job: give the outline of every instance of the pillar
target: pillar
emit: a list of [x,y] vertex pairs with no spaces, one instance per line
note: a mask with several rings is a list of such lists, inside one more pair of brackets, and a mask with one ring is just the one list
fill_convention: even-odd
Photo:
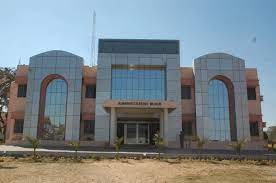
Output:
[[164,141],[164,145],[167,146],[168,146],[169,131],[168,120],[168,110],[166,107],[164,110],[163,120],[163,124],[164,138],[163,136]]
[[162,110],[160,113],[160,123],[159,121],[160,125],[160,135],[163,139],[164,137],[164,114]]
[[116,122],[117,124],[116,110],[113,106],[111,109],[110,125],[110,145],[113,145],[115,142],[115,140],[117,136],[117,127]]

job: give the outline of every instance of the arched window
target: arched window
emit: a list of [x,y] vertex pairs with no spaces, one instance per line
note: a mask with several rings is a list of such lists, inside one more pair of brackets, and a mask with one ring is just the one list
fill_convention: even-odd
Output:
[[216,79],[209,81],[208,90],[208,98],[209,103],[208,107],[209,113],[209,119],[208,123],[209,131],[208,135],[210,140],[218,140],[220,141],[231,140],[230,127],[229,105],[228,89],[227,89],[226,85],[223,81]]
[[66,115],[67,92],[67,84],[63,79],[57,78],[50,81],[50,82],[47,86],[45,96],[45,104],[43,120],[42,129],[41,139],[48,140],[64,140],[65,135]]

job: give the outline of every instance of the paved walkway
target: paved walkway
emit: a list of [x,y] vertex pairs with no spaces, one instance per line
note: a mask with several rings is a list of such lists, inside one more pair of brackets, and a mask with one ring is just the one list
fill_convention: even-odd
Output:
[[[144,147],[140,146],[142,147],[122,147],[120,151],[121,154],[138,155],[156,155],[157,153],[155,148],[153,147]],[[77,152],[84,154],[107,154],[111,155],[116,153],[116,151],[112,148],[107,148],[87,147],[81,147],[79,151]],[[30,152],[34,150],[32,148],[16,146],[12,145],[0,145],[0,153],[17,153]],[[200,152],[196,149],[164,149],[163,151],[162,149],[162,154],[168,155],[172,155],[176,156],[181,155],[196,155]],[[73,151],[71,147],[49,147],[45,148],[38,148],[37,151],[39,152],[43,152],[48,154],[53,153],[74,153],[74,149]],[[209,150],[205,149],[200,153],[203,155],[236,155],[235,151],[229,150]],[[267,151],[251,150],[245,150],[241,153],[247,156],[263,156],[268,154],[271,155],[276,156],[276,153],[271,153]]]
[[[0,152],[4,153],[11,152],[32,152],[33,150],[32,148],[22,147],[10,145],[0,145]],[[106,150],[98,150],[96,149],[92,151],[90,150],[81,150],[77,151],[80,153],[89,154],[112,154],[116,153],[115,151],[110,149]],[[38,148],[37,151],[40,152],[46,152],[51,153],[49,152],[58,153],[72,153],[76,152],[74,150],[58,149],[54,149]],[[150,151],[149,152],[145,151],[144,152],[128,151],[120,151],[121,154],[138,154],[142,155],[146,154],[151,155],[155,155],[158,153]]]

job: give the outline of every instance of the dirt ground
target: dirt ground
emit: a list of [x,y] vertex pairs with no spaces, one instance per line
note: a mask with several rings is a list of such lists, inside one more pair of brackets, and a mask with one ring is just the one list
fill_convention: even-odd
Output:
[[138,183],[153,182],[159,183],[164,182],[210,182],[214,183],[237,182],[246,182],[250,183],[261,182],[276,182],[276,165],[259,165],[254,162],[249,162],[217,161],[180,160],[182,161],[174,160],[161,161],[148,159],[136,160],[129,159],[115,160],[102,160],[98,161],[94,160],[84,160],[80,163],[68,162],[69,161],[33,162],[30,160],[7,158],[0,160],[0,183],[19,183],[23,182],[30,183],[50,182],[63,183],[76,183],[97,182],[101,183],[112,182]]

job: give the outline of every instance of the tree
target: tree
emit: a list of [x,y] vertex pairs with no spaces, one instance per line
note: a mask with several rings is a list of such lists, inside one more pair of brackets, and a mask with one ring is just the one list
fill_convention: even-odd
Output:
[[119,151],[123,142],[123,137],[119,137],[121,138],[117,137],[114,144],[116,152],[116,157],[115,155],[116,159],[117,159],[121,158],[119,156]]
[[268,143],[271,143],[271,149],[274,150],[274,146],[276,142],[276,126],[273,126],[269,127],[267,131]]
[[160,134],[159,132],[158,132],[154,134],[154,136],[153,140],[158,152],[158,158],[160,161],[161,149],[163,146],[163,139]]
[[37,157],[36,150],[40,145],[40,141],[37,139],[30,137],[27,136],[26,139],[31,145],[33,149],[33,159],[36,159]]
[[78,156],[78,151],[80,147],[80,142],[78,141],[71,141],[70,140],[69,145],[72,146],[75,152],[75,154],[74,158],[77,162]]
[[[15,69],[13,68],[2,68],[1,66],[0,71],[0,134],[1,132],[4,136],[4,143],[5,141],[6,123],[7,115],[7,111],[9,100],[9,95],[11,84],[15,79]],[[5,116],[2,116],[3,112]]]

